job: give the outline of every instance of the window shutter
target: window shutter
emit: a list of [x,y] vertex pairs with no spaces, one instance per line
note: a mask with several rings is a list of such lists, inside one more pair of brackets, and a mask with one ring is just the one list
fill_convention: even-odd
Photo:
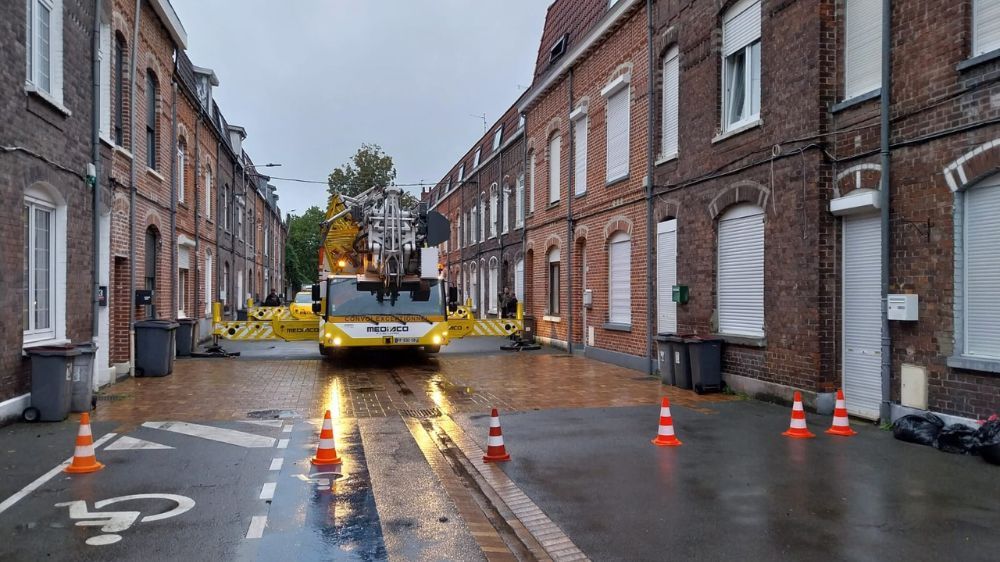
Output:
[[759,337],[764,335],[764,304],[763,300],[764,278],[764,214],[758,207],[740,206],[730,210],[719,222],[718,264],[718,307],[719,329],[721,333]]
[[761,32],[761,9],[759,0],[748,1],[744,0],[729,10],[724,18],[723,27],[723,57],[728,56],[760,38]]
[[679,86],[679,64],[678,49],[675,45],[669,50],[664,60],[662,74],[662,125],[661,156],[668,156],[676,154],[678,149]]
[[522,258],[515,263],[515,272],[514,287],[515,295],[519,302],[524,303],[524,262]]
[[[966,192],[965,216],[965,287],[966,291],[965,314],[965,351],[967,355],[994,358],[1000,358],[1000,308],[1000,253],[996,252],[1000,245],[1000,187],[992,186],[974,188]],[[1000,176],[994,176],[992,180],[1000,180]],[[985,180],[996,185],[996,181]]]
[[630,240],[626,234],[619,233],[612,237],[609,246],[609,275],[610,279],[609,288],[609,323],[631,324],[631,296],[630,271],[631,265]]
[[553,203],[559,201],[560,197],[561,167],[561,135],[556,135],[550,140],[549,151],[549,203]]
[[100,50],[99,54],[100,66],[100,135],[110,139],[111,133],[111,60],[112,56],[111,52],[112,36],[110,26],[103,22],[100,26]]
[[974,36],[973,55],[979,55],[1000,48],[1000,1],[994,0],[975,0],[973,20]]
[[657,254],[656,258],[657,280],[657,325],[659,333],[675,333],[677,329],[677,313],[676,304],[672,299],[672,288],[676,283],[677,220],[668,220],[657,224]]
[[64,58],[63,41],[63,8],[63,0],[54,0],[52,3],[50,25],[50,50],[51,94],[58,102],[63,103]]
[[528,198],[529,204],[528,211],[533,212],[535,208],[535,181],[536,159],[536,155],[533,151],[530,157],[529,168]]
[[607,98],[607,167],[606,180],[610,182],[626,176],[629,171],[629,105],[630,87],[625,87]]
[[848,0],[846,5],[845,82],[845,98],[852,98],[878,88],[881,83],[881,0]]
[[585,116],[573,122],[574,146],[574,175],[573,179],[575,187],[575,193],[578,195],[585,193],[587,189],[587,154],[588,118]]

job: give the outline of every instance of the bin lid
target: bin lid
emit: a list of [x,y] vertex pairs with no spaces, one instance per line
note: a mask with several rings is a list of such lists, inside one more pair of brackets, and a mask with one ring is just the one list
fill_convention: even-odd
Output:
[[685,338],[695,337],[691,334],[659,333],[656,338],[659,342],[681,343],[685,341]]
[[81,355],[81,350],[73,345],[52,345],[50,346],[38,346],[25,349],[26,352],[30,355],[36,355],[46,357],[67,357]]
[[176,320],[179,325],[191,325],[195,324],[198,320],[191,318],[180,318]]
[[176,329],[179,325],[177,322],[169,320],[145,320],[141,321],[138,321],[134,323],[135,328],[142,328],[166,330]]

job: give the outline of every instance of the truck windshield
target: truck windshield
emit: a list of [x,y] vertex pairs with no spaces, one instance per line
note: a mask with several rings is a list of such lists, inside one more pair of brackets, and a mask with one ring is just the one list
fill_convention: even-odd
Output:
[[[377,296],[366,290],[358,291],[357,280],[353,278],[335,278],[327,280],[327,308],[329,316],[342,317],[371,315],[377,317],[383,315],[397,315],[405,321],[420,321],[419,316],[442,317],[445,313],[443,293],[443,286],[439,280],[428,280],[429,291],[423,292],[401,291],[393,304],[387,295],[380,303]],[[377,321],[394,321],[388,317]],[[407,317],[407,315],[418,315],[415,317]],[[370,321],[362,319],[358,321]]]

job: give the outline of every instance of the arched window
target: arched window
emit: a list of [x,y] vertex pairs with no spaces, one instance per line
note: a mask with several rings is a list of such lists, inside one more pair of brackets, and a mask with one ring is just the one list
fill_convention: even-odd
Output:
[[519,302],[524,303],[525,266],[523,257],[515,262],[514,271],[514,289],[515,295]]
[[[528,176],[527,180],[528,190],[528,213],[532,213],[535,209],[535,191],[536,155],[534,151],[531,151],[529,155],[529,166],[527,172]],[[523,216],[521,220],[523,225]]]
[[479,208],[480,206],[479,215],[480,219],[479,230],[479,241],[485,241],[487,236],[487,231],[486,224],[487,220],[486,207],[486,193],[481,192],[479,200]]
[[1000,359],[1000,325],[996,322],[1000,312],[1000,282],[997,278],[997,273],[1000,269],[1000,254],[996,251],[1000,244],[1000,173],[984,180],[964,192],[964,262],[963,266],[965,292],[964,303],[964,355],[995,360]]
[[212,221],[212,194],[213,190],[212,177],[212,173],[210,168],[206,167],[204,174],[204,192],[205,196],[204,201],[204,208],[205,206],[204,214],[207,220]]
[[124,146],[125,117],[124,100],[127,90],[127,56],[126,41],[121,33],[116,33],[115,40],[113,66],[113,82],[114,86],[113,107],[113,132],[115,145]]
[[65,337],[65,314],[66,206],[57,191],[32,185],[25,192],[22,209],[23,243],[23,297],[22,320],[23,339],[25,343]]
[[548,154],[549,172],[548,176],[549,192],[548,204],[553,204],[559,201],[561,190],[561,135],[557,133],[550,138],[548,148]]
[[229,274],[229,262],[224,262],[221,281],[220,282],[220,292],[219,296],[223,306],[227,306],[228,300]]
[[499,291],[498,287],[499,279],[499,270],[498,259],[495,257],[491,257],[489,263],[488,277],[489,285],[488,283],[489,312],[492,314],[498,314],[498,297]]
[[496,237],[498,228],[498,219],[499,215],[498,210],[498,200],[497,183],[491,184],[489,205],[490,209],[490,237]]
[[145,236],[144,255],[145,259],[144,268],[144,273],[145,289],[154,291],[154,296],[151,314],[155,317],[156,313],[155,304],[155,292],[157,288],[157,269],[159,262],[159,255],[160,245],[159,234],[157,230],[153,225],[146,229]]
[[553,316],[558,316],[560,312],[559,302],[560,288],[560,251],[558,247],[554,247],[549,252],[547,257],[548,267],[548,285],[547,314]]
[[176,172],[177,198],[178,202],[182,203],[185,201],[186,181],[186,140],[182,137],[178,139],[177,152]]
[[213,257],[211,251],[206,251],[205,258],[204,274],[205,308],[206,315],[210,315],[212,310],[212,303],[214,298],[213,291]]
[[676,155],[678,151],[679,90],[679,51],[676,45],[669,48],[662,61],[661,139],[659,159],[666,159]]
[[764,337],[764,214],[762,208],[749,204],[741,204],[732,207],[720,217],[718,227],[718,268],[717,277],[718,321],[720,333],[753,337]]
[[618,231],[612,235],[608,242],[609,277],[608,296],[609,307],[608,320],[611,324],[631,325],[631,239],[626,232]]
[[469,271],[470,283],[469,296],[472,300],[472,306],[473,310],[479,310],[479,292],[478,271],[477,262],[471,262]]
[[500,210],[502,217],[502,232],[506,234],[509,230],[510,222],[509,223],[510,213],[510,195],[511,191],[509,183],[505,183],[502,189],[502,204]]
[[157,170],[158,164],[158,152],[159,148],[157,119],[158,81],[152,70],[147,70],[146,81],[146,131],[147,167],[153,170]]

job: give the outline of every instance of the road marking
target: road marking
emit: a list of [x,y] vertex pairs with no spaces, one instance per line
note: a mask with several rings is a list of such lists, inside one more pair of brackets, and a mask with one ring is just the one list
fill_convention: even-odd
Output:
[[149,441],[126,436],[123,436],[106,447],[105,450],[135,450],[139,449],[154,450],[174,449],[174,447],[169,446]]
[[282,432],[285,433],[291,433],[293,428],[293,424],[288,424],[284,426],[283,425]]
[[146,499],[169,500],[177,504],[175,508],[163,513],[147,516],[139,520],[140,511],[102,512],[98,511],[90,512],[86,500],[79,500],[54,504],[57,507],[68,507],[70,520],[79,520],[74,525],[84,527],[91,526],[100,528],[102,532],[111,534],[95,536],[87,539],[85,543],[91,546],[102,546],[116,543],[122,539],[121,535],[113,534],[129,529],[137,520],[141,522],[153,522],[181,515],[194,507],[196,503],[191,498],[173,494],[154,494],[138,494],[111,498],[95,502],[94,509],[100,509],[109,505],[120,502]]
[[254,448],[273,447],[275,442],[274,438],[229,429],[183,422],[168,422],[143,422],[143,427],[168,431],[248,448]]
[[273,458],[269,470],[272,471],[279,471],[282,469],[284,458]]
[[247,533],[245,539],[258,539],[262,537],[267,521],[267,515],[262,516],[253,516]]
[[289,443],[289,439],[281,439],[278,441],[277,448],[280,449],[285,449],[287,448]]
[[276,486],[276,482],[268,482],[263,485],[259,498],[265,500],[269,500],[273,499],[275,492]]
[[238,420],[244,423],[251,424],[260,426],[275,427],[281,427],[285,423],[281,420]]
[[[35,490],[40,487],[53,477],[61,472],[67,466],[71,463],[73,457],[70,457],[17,492],[5,500],[0,505],[0,513],[2,513]],[[109,432],[93,443],[93,447],[96,449],[104,443],[114,438],[118,434]]]

